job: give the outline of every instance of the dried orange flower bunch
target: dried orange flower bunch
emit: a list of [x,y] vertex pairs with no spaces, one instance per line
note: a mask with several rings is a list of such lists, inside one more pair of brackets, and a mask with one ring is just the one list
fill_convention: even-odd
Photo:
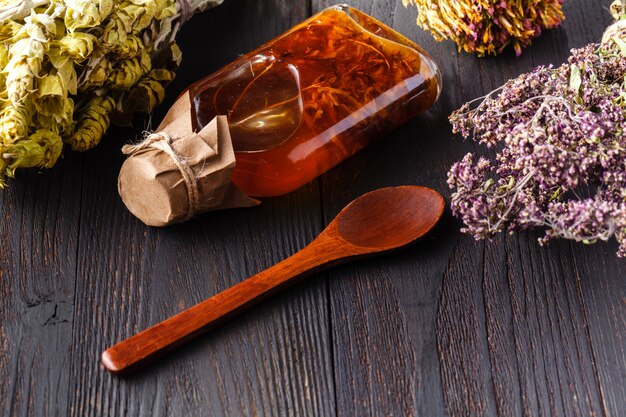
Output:
[[459,49],[482,56],[498,54],[509,45],[513,46],[517,55],[521,54],[523,48],[529,46],[534,38],[540,35],[542,30],[558,27],[564,18],[562,7],[564,0],[403,0],[404,6],[415,5],[420,12],[416,22],[419,26],[431,32],[437,40],[450,39],[457,43]]

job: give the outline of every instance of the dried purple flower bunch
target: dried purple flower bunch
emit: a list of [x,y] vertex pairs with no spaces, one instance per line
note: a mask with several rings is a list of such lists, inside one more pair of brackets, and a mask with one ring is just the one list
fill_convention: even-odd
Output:
[[546,232],[539,242],[543,244],[554,238],[564,238],[586,243],[594,243],[615,237],[620,245],[618,256],[626,256],[626,11],[622,1],[616,1],[610,8],[617,22],[611,26],[600,43],[573,50],[567,63],[558,68],[541,67],[508,82],[499,89],[480,99],[477,108],[468,103],[450,116],[454,131],[497,150],[495,162],[469,154],[451,167],[447,182],[454,191],[451,204],[452,210],[465,224],[463,231],[479,239],[489,238],[500,232],[513,232],[542,227]]

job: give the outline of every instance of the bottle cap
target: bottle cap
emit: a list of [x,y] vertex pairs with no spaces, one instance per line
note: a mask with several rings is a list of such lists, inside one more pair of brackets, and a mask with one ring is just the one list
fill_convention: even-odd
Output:
[[150,226],[164,226],[185,221],[195,216],[209,211],[230,208],[255,206],[260,203],[241,192],[230,180],[236,161],[226,116],[217,116],[197,133],[192,130],[190,94],[187,92],[178,99],[155,132],[147,135],[141,143],[134,145],[127,145],[121,150],[129,156],[122,166],[118,181],[118,189],[124,203],[131,213]]

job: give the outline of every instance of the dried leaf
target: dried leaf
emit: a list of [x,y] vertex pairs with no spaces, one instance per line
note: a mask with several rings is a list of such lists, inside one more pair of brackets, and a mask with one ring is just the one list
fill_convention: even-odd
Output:
[[582,84],[581,69],[577,66],[572,64],[571,69],[569,85],[572,90],[578,93]]

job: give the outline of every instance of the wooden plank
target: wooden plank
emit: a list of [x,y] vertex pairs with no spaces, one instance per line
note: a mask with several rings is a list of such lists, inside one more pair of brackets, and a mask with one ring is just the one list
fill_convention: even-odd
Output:
[[[452,415],[513,415],[519,404],[515,396],[516,370],[512,365],[510,356],[492,354],[503,348],[500,344],[510,340],[506,324],[494,329],[493,320],[505,312],[501,303],[484,299],[483,288],[492,274],[487,272],[489,267],[496,269],[501,258],[491,257],[485,259],[484,246],[473,242],[466,236],[457,242],[444,276],[436,321],[432,325],[436,327],[437,350],[441,365],[440,369],[447,413]],[[529,55],[516,59],[510,52],[497,58],[478,59],[465,53],[458,54],[451,42],[437,44],[435,48],[446,48],[450,55],[441,57],[445,83],[442,99],[446,106],[438,115],[445,120],[449,113],[465,102],[484,95],[532,66]],[[438,144],[433,146],[433,155],[444,155],[449,159],[432,174],[444,177],[451,164],[462,157],[467,151],[486,152],[472,143],[463,143],[451,134],[449,124],[445,125],[436,139]],[[487,346],[485,333],[489,328],[492,343]],[[441,142],[453,144],[443,152]],[[445,188],[445,196],[450,192]],[[497,281],[493,285],[501,284]]]
[[[444,407],[434,329],[441,281],[454,245],[456,231],[448,215],[431,238],[406,251],[342,269],[330,275],[330,299],[338,415],[387,415],[443,415]],[[324,176],[323,191],[325,219],[329,220],[350,200],[370,190],[391,185],[414,184],[430,186],[442,193],[446,192],[444,169],[451,164],[455,146],[443,136],[450,128],[444,116],[450,107],[450,97],[459,93],[458,89],[446,89],[432,111],[419,117],[343,163]],[[446,68],[453,50],[436,46],[431,36],[416,28],[414,9],[405,9],[399,1],[348,1],[347,3],[384,22],[420,44],[433,55],[434,59]],[[313,1],[313,11],[318,11],[334,3],[327,1]],[[452,85],[451,72],[443,71],[444,84]]]
[[579,298],[583,300],[586,326],[581,330],[587,332],[591,341],[593,360],[591,365],[595,369],[601,404],[604,416],[621,416],[626,408],[626,268],[623,260],[615,257],[617,244],[589,247],[573,246],[573,266],[575,277],[575,289]]
[[[600,244],[592,246],[572,245],[572,266],[575,278],[575,289],[584,306],[585,331],[589,334],[593,356],[592,366],[595,370],[603,415],[608,416],[622,416],[626,407],[626,267],[623,260],[616,258],[617,245],[613,242],[609,244]],[[601,38],[605,27],[610,24],[611,18],[603,8],[607,5],[599,0],[585,0],[575,7],[569,5],[567,9],[570,21],[564,28],[570,47],[579,47],[589,42],[595,42]]]
[[[325,281],[321,280],[293,288],[223,328],[130,378],[118,378],[107,373],[99,363],[100,352],[112,344],[214,294],[275,263],[303,246],[321,230],[319,187],[314,183],[287,197],[265,201],[259,208],[212,213],[185,224],[163,229],[147,228],[126,211],[118,198],[115,185],[118,170],[123,158],[117,149],[124,141],[139,133],[143,125],[133,130],[114,130],[107,138],[107,144],[89,155],[85,177],[81,242],[79,253],[76,312],[71,341],[77,348],[70,366],[70,403],[72,416],[125,415],[141,416],[236,415],[332,415],[334,402]],[[180,34],[180,43],[186,56],[177,80],[168,90],[168,103],[172,103],[183,87],[305,18],[308,11],[308,2],[229,0],[221,7],[194,18]],[[158,109],[161,115],[167,104]]]
[[78,231],[82,182],[83,157],[67,154],[53,171],[39,173],[34,170],[18,172],[18,178],[10,183],[10,187],[0,193],[1,216],[0,221],[0,295],[0,374],[3,382],[0,386],[0,415],[7,416],[67,415],[69,364],[72,357],[71,340],[67,337],[72,325]]
[[494,388],[489,370],[489,352],[485,342],[485,315],[484,302],[481,285],[483,277],[481,271],[486,263],[482,245],[473,243],[467,236],[459,240],[448,268],[444,276],[436,326],[437,348],[440,360],[443,389],[447,412],[451,415],[475,416],[484,415],[496,415],[496,408],[494,402]]

